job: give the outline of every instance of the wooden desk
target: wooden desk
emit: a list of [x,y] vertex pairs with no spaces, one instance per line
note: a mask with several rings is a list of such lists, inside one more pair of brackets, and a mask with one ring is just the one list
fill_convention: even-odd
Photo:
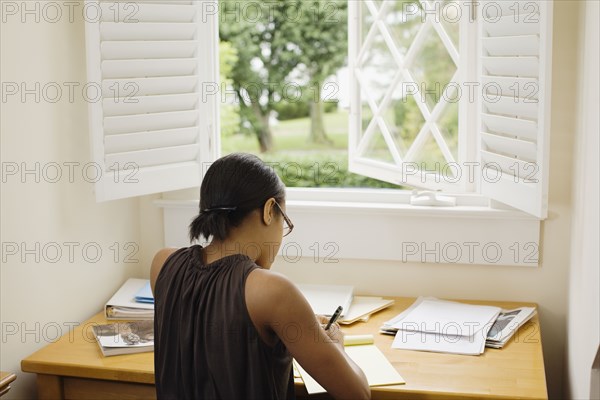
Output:
[[12,373],[1,371],[0,372],[0,397],[7,393],[10,389],[10,383],[11,383],[16,379],[16,375]]
[[[503,349],[487,349],[482,356],[464,356],[390,349],[393,337],[376,333],[380,325],[412,304],[414,298],[396,298],[395,305],[372,316],[368,323],[356,323],[342,329],[348,334],[374,333],[375,343],[397,369],[406,381],[405,385],[372,388],[372,399],[446,399],[471,398],[506,399],[510,398],[547,399],[547,394],[539,322],[537,316],[521,328]],[[69,333],[23,360],[21,365],[24,372],[36,373],[39,399],[155,399],[153,353],[147,353],[108,357],[103,357],[91,333],[92,324],[107,322],[100,313]],[[536,306],[530,303],[465,301],[469,303],[497,305],[506,309],[525,305]],[[298,379],[296,387],[299,398],[307,396],[303,383]],[[310,400],[329,398],[325,395],[313,395]]]

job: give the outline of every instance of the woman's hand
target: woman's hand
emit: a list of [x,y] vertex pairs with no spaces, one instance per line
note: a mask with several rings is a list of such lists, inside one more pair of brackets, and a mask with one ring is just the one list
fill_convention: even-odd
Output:
[[328,330],[324,330],[330,319],[331,318],[320,315],[316,315],[317,319],[321,325],[325,332],[332,342],[336,344],[343,350],[344,348],[344,335],[338,323],[334,323],[330,326]]

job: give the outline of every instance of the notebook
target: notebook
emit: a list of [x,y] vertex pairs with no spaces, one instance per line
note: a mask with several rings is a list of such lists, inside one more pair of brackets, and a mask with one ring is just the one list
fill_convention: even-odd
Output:
[[333,285],[303,284],[296,285],[297,286],[309,303],[315,314],[330,316],[334,313],[338,306],[342,306],[343,310],[340,316],[344,316],[350,307],[353,297],[353,286]]
[[143,279],[129,278],[105,305],[105,315],[108,320],[145,320],[154,318],[154,303],[141,303],[136,301],[135,296],[141,290],[149,283],[149,279]]
[[[373,335],[357,335],[355,336],[345,336],[344,340],[345,350],[347,354],[363,371],[370,386],[384,386],[402,384],[406,383],[400,375],[374,343]],[[323,393],[327,391],[313,378],[294,360],[294,366],[305,385],[308,394]]]
[[137,293],[135,297],[136,302],[154,304],[154,299],[150,284],[148,280],[147,284],[142,287]]

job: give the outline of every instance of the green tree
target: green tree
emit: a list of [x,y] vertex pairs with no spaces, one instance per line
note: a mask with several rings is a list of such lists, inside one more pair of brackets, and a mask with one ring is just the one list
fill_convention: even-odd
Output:
[[273,137],[270,125],[270,118],[275,105],[283,96],[289,76],[298,64],[298,54],[292,43],[283,33],[289,20],[286,10],[290,7],[291,1],[287,0],[270,1],[238,0],[221,0],[219,9],[220,13],[220,39],[230,42],[237,52],[237,60],[231,71],[232,85],[239,101],[242,132],[251,132],[257,135],[261,152],[270,151],[273,145]]
[[[237,50],[228,42],[222,40],[219,44],[220,83],[222,88],[225,87],[230,88],[233,84],[231,77],[233,67],[237,61]],[[238,132],[240,128],[240,121],[239,106],[234,103],[230,104],[223,104],[220,108],[221,134],[224,135],[230,135]]]
[[297,18],[290,19],[285,26],[285,35],[297,44],[300,64],[298,69],[304,76],[307,82],[304,99],[309,102],[311,119],[310,140],[317,143],[332,143],[326,133],[323,117],[324,112],[323,95],[323,86],[327,78],[331,77],[346,63],[347,55],[347,14],[347,0],[303,0],[293,2]]

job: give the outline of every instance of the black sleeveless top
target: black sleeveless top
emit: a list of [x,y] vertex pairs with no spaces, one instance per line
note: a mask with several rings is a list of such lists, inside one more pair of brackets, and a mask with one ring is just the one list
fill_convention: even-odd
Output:
[[281,341],[272,348],[261,339],[248,314],[245,299],[245,281],[250,272],[259,267],[245,255],[238,254],[225,257],[212,263],[203,265],[202,246],[197,245],[177,250],[166,261],[155,283],[155,380],[158,399],[180,400],[195,399],[295,399],[291,356]]

